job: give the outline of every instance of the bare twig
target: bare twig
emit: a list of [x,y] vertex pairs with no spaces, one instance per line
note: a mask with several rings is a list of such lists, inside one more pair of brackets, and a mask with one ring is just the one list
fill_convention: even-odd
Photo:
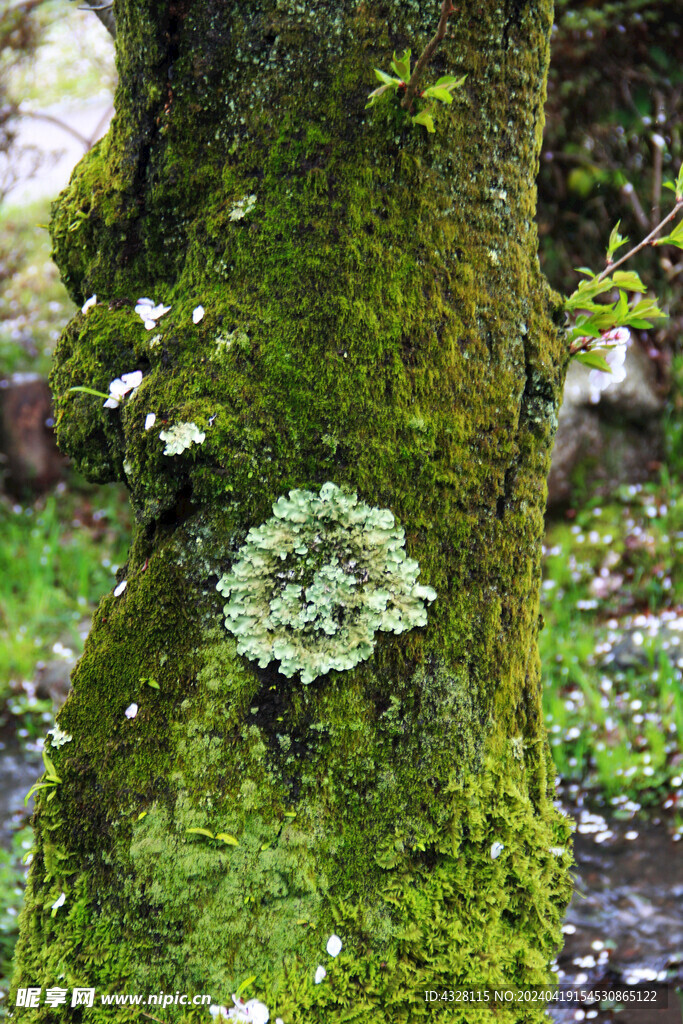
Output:
[[649,230],[652,226],[645,213],[635,190],[631,183],[626,183],[621,189],[621,194],[626,197],[632,208],[635,217],[641,230]]
[[683,199],[677,201],[674,207],[666,217],[642,240],[621,258],[619,260],[609,264],[598,276],[595,280],[600,281],[608,277],[620,266],[653,241],[655,237],[659,234],[664,226],[674,219],[683,208]]
[[[661,214],[660,207],[660,201],[662,177],[663,150],[664,140],[658,132],[651,137],[653,149],[652,211],[651,218],[652,225],[658,223]],[[662,94],[656,90],[655,94],[656,106],[656,125],[663,124],[666,120],[666,111]]]
[[409,81],[401,104],[404,109],[410,109],[418,87],[420,77],[441,42],[446,34],[448,18],[455,10],[451,0],[442,0],[440,20],[435,34],[423,51],[416,63]]
[[77,139],[83,146],[86,151],[91,147],[92,143],[88,139],[75,129],[60,119],[51,115],[39,112],[36,112],[19,109],[18,116],[47,122],[57,126]]
[[86,137],[67,123],[59,118],[43,112],[35,111],[30,111],[19,108],[17,112],[17,116],[44,121],[53,124],[71,135],[79,141],[83,147],[85,152],[89,151],[98,139],[102,129],[112,115],[113,107],[109,107],[102,116],[95,127],[90,137]]

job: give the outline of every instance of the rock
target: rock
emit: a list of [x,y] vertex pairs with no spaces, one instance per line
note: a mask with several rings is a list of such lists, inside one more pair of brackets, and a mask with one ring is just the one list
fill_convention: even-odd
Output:
[[66,659],[54,660],[39,666],[36,673],[35,686],[36,696],[41,699],[52,699],[55,714],[65,702],[69,692],[71,683],[70,681],[71,673],[76,663],[76,657]]
[[0,447],[7,490],[19,497],[28,493],[35,494],[43,492],[56,483],[63,475],[67,460],[57,450],[52,427],[52,402],[48,383],[36,374],[16,374],[11,378],[0,381]]
[[661,436],[659,422],[665,402],[657,383],[653,363],[640,346],[634,342],[628,350],[625,366],[626,376],[622,382],[611,384],[601,393],[598,403],[592,403],[588,369],[575,361],[570,365],[565,386],[548,485],[548,509],[572,503],[578,490],[583,501],[588,496],[608,497],[620,485],[626,483],[641,483],[648,479],[661,454]]

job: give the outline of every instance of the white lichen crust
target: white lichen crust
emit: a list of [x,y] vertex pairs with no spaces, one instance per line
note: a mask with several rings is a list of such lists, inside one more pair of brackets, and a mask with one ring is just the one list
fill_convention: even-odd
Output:
[[273,505],[274,517],[249,532],[232,570],[221,578],[216,588],[229,600],[224,609],[226,628],[238,638],[237,651],[265,667],[274,659],[280,660],[280,671],[288,678],[298,672],[304,684],[331,670],[348,670],[372,655],[377,630],[399,633],[427,623],[426,601],[435,601],[437,594],[431,587],[418,585],[419,565],[404,552],[405,534],[388,509],[372,508],[328,481],[318,495],[310,491],[294,490]]
[[165,455],[180,455],[193,444],[202,444],[206,436],[204,432],[200,430],[194,422],[183,422],[172,426],[168,430],[160,431],[159,438],[166,443],[163,453]]

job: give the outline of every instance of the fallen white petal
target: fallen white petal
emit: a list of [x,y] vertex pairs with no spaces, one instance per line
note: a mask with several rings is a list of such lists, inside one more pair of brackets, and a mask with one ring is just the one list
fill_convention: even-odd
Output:
[[218,1018],[219,1016],[227,1019],[228,1010],[226,1006],[221,1006],[214,1004],[209,1007],[209,1012],[214,1019]]
[[117,597],[121,595],[125,590],[127,586],[127,580],[122,580],[116,587],[113,592],[114,596]]
[[125,716],[129,719],[134,719],[138,712],[138,707],[137,703],[131,703],[125,712]]
[[124,382],[121,378],[117,378],[110,382],[109,386],[110,398],[119,399],[125,396],[131,388],[127,385]]
[[156,415],[153,413],[149,413],[146,417],[144,427],[146,431],[152,428],[156,421]]
[[205,311],[203,306],[199,305],[193,311],[192,317],[194,325],[198,323],[203,319]]
[[144,319],[144,326],[148,331],[156,328],[156,321],[152,319]]
[[118,408],[119,404],[120,404],[120,400],[111,396],[103,403],[103,408]]
[[58,898],[52,905],[51,909],[56,910],[65,904],[66,897],[63,891]]
[[314,983],[319,984],[323,981],[327,974],[325,968],[321,965],[319,965],[316,970],[314,978]]
[[88,298],[82,307],[82,313],[85,314],[91,308],[96,305],[97,299],[97,295],[93,295],[89,298]]
[[334,933],[328,940],[326,948],[329,955],[336,958],[342,949],[342,940]]
[[490,852],[491,859],[497,859],[504,849],[504,844],[500,842],[494,842],[491,847]]
[[135,389],[140,386],[143,378],[142,372],[138,370],[129,373],[123,374],[121,379],[129,389]]

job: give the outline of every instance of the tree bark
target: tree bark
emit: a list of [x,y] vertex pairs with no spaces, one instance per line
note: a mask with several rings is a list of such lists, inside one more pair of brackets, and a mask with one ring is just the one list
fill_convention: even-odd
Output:
[[[127,481],[137,520],[121,593],[102,600],[58,725],[72,740],[47,747],[61,781],[38,794],[35,843],[14,986],[92,985],[100,992],[203,992],[224,1004],[242,981],[286,1024],[488,1020],[492,1009],[425,1002],[425,991],[544,983],[561,938],[561,919],[570,893],[568,823],[553,807],[553,770],[542,719],[537,640],[545,484],[566,358],[558,332],[559,306],[540,274],[533,217],[551,17],[551,0],[462,0],[423,83],[447,74],[469,76],[451,106],[436,111],[436,135],[412,125],[398,99],[364,110],[375,67],[388,69],[392,52],[411,48],[415,60],[437,27],[439,5],[389,0],[255,0],[117,0],[117,115],[108,136],[85,156],[53,209],[54,254],[68,288],[79,303],[96,293],[98,303],[72,320],[59,343],[53,375],[60,444],[90,479]],[[273,518],[273,504],[294,489],[317,495],[328,481],[372,508],[391,510],[424,585],[437,591],[423,627],[375,634],[373,654],[347,670],[330,669],[308,683],[238,653],[215,584],[241,559],[248,532]],[[111,380],[141,370],[143,383],[114,409],[70,386],[107,390]],[[159,435],[180,424],[195,424],[205,438],[172,456]],[[39,1008],[35,1020],[110,1020],[97,1001],[92,1009]],[[172,307],[147,331],[134,307],[141,295]],[[164,1021],[207,1020],[207,1012],[177,1005],[158,1013]],[[541,1021],[540,1008],[502,1009],[500,1021]],[[324,951],[332,932],[344,942],[336,960]],[[324,983],[313,982],[318,963],[328,969]],[[187,829],[232,835],[237,844]]]

